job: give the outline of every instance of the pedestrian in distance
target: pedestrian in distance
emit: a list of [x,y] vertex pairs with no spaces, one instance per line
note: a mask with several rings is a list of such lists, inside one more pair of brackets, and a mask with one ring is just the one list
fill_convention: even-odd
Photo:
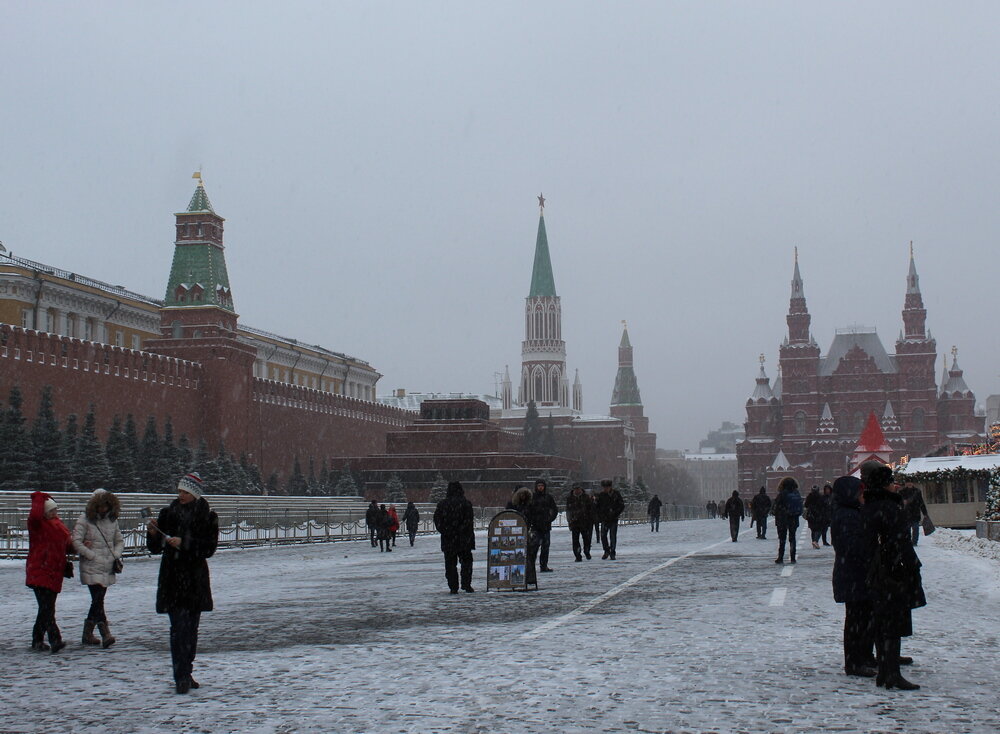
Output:
[[218,518],[203,495],[203,480],[195,471],[180,478],[177,487],[178,498],[160,510],[157,520],[148,522],[146,545],[152,554],[161,556],[156,599],[156,612],[170,616],[170,644],[175,690],[179,695],[201,686],[192,676],[197,649],[201,613],[214,610],[208,561],[217,550],[219,531]]
[[[120,502],[116,495],[103,489],[96,489],[88,501],[84,513],[78,518],[73,531],[73,545],[80,558],[80,581],[89,588],[91,604],[84,623],[82,638],[82,645],[101,645],[104,649],[112,646],[117,640],[111,633],[105,609],[105,597],[109,587],[116,583],[118,571],[121,567],[124,542],[117,520],[120,512]],[[100,640],[93,634],[96,626],[101,636]]]
[[733,542],[737,542],[740,528],[740,523],[745,517],[745,508],[743,503],[739,496],[738,490],[733,490],[732,494],[725,504],[725,513],[729,520],[731,540]]
[[908,478],[904,480],[903,487],[899,490],[899,494],[903,501],[904,510],[911,529],[911,541],[913,546],[918,546],[922,517],[929,517],[925,502],[920,488],[915,485],[912,479]]
[[766,539],[767,523],[767,518],[770,513],[772,502],[766,493],[766,488],[762,486],[757,495],[755,495],[751,501],[751,513],[756,523],[757,531],[757,539]]
[[379,512],[379,508],[375,500],[372,500],[366,510],[365,516],[365,520],[369,535],[371,547],[376,547],[378,534]]
[[566,499],[566,515],[567,523],[572,535],[572,548],[576,562],[581,562],[584,555],[587,560],[591,560],[591,540],[594,510],[592,498],[585,492],[580,484],[574,484]]
[[[56,619],[56,599],[62,588],[64,578],[72,576],[72,563],[67,557],[73,550],[71,533],[58,516],[58,505],[47,493],[36,491],[31,494],[31,505],[27,521],[29,545],[26,567],[26,585],[33,590],[38,609],[32,632],[31,650],[58,652],[65,647]],[[47,634],[49,643],[44,641]]]
[[821,494],[817,485],[813,486],[804,501],[804,515],[810,530],[812,547],[817,550],[820,546],[819,541],[822,535],[824,526],[829,522],[827,515],[828,506]]
[[558,516],[558,508],[554,499],[547,491],[547,483],[540,479],[535,482],[535,488],[532,500],[533,507],[532,511],[533,529],[539,534],[539,558],[540,572],[553,572],[548,564],[551,538],[551,524]]
[[710,501],[706,504],[706,508],[707,514],[709,519],[714,519],[715,513],[714,502]]
[[861,512],[862,488],[860,480],[852,476],[844,476],[837,479],[832,486],[832,509],[830,533],[835,555],[832,577],[834,601],[846,605],[843,633],[844,671],[849,676],[872,677],[876,675],[876,663],[873,653],[874,639],[872,621],[872,604],[866,582],[869,560],[868,549],[862,525]]
[[595,500],[595,509],[596,515],[601,525],[601,541],[604,552],[602,559],[616,560],[617,533],[619,518],[625,507],[624,499],[619,491],[613,488],[613,484],[611,480],[606,479],[601,481],[601,490]]
[[534,514],[533,493],[529,488],[519,485],[515,489],[511,499],[506,505],[506,509],[515,511],[523,515],[526,525],[526,561],[525,578],[526,586],[537,586],[537,578],[536,563],[540,545],[540,537],[533,527]]
[[651,532],[658,532],[659,528],[662,503],[655,493],[647,505],[647,513],[650,522]]
[[[460,588],[469,593],[473,593],[474,589],[471,584],[473,569],[473,557],[472,552],[475,548],[474,513],[472,505],[465,497],[462,485],[457,480],[448,483],[445,499],[441,500],[436,507],[433,519],[435,527],[440,534],[441,549],[444,555],[446,580],[451,594],[457,594]],[[457,569],[461,564],[461,576]]]
[[391,520],[385,504],[381,504],[378,508],[376,519],[376,530],[379,548],[380,552],[391,552]]
[[398,531],[400,526],[400,522],[395,505],[390,504],[387,511],[388,513],[389,522],[388,526],[392,547],[395,547]]
[[798,485],[795,479],[791,477],[785,477],[779,482],[777,496],[772,506],[772,510],[779,542],[778,553],[775,563],[783,565],[786,542],[789,550],[789,563],[796,564],[796,534],[803,509],[803,501],[798,489]]
[[833,505],[832,502],[832,493],[833,491],[831,483],[826,483],[821,491],[822,498],[825,504],[823,520],[824,521],[821,530],[821,541],[823,546],[829,546],[828,535],[831,526]]
[[406,527],[411,547],[414,545],[415,538],[419,527],[419,522],[420,514],[412,501],[407,504],[402,520]]
[[868,461],[861,465],[861,480],[864,486],[862,520],[869,557],[869,564],[866,583],[873,605],[873,619],[878,669],[875,683],[888,689],[914,690],[920,687],[904,678],[900,672],[900,664],[905,661],[900,656],[901,638],[913,635],[911,610],[926,605],[920,572],[920,562],[912,545],[910,524],[900,496],[892,480],[892,469],[876,461]]

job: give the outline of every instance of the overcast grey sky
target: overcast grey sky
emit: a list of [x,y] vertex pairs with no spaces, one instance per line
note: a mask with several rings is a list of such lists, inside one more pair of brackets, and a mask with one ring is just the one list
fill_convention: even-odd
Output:
[[547,196],[546,221],[570,367],[580,369],[586,412],[606,411],[614,381],[621,319],[628,320],[642,396],[661,447],[690,447],[724,419],[742,422],[762,351],[772,378],[787,313],[793,247],[797,246],[815,336],[825,354],[836,328],[857,323],[876,327],[890,353],[901,325],[909,240],[914,240],[929,324],[941,353],[956,344],[967,381],[980,401],[1000,388],[994,295],[1000,215],[999,3],[700,2],[364,3],[233,2],[49,3],[3,1],[0,8],[0,238],[14,253],[162,298],[172,257],[173,213],[185,208],[195,185],[189,174],[202,166],[209,196],[226,223],[227,261],[237,309],[245,323],[365,358],[384,374],[380,390],[493,392],[495,371],[518,366],[537,221],[536,195]]

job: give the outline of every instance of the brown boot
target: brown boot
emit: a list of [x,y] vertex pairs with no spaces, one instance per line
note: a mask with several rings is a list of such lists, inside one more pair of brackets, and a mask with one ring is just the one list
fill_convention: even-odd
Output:
[[106,622],[102,622],[97,625],[102,638],[101,642],[102,648],[109,648],[116,642],[116,638],[111,634],[109,624]]
[[86,619],[84,626],[82,636],[82,644],[86,646],[89,645],[100,645],[101,641],[94,635],[95,622]]

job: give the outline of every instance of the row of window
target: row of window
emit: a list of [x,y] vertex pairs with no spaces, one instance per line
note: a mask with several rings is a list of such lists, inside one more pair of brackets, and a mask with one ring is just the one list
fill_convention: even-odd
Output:
[[[81,317],[74,313],[61,313],[58,309],[50,308],[45,310],[40,323],[35,326],[33,309],[21,309],[21,326],[26,329],[37,329],[53,334],[58,334],[87,341],[107,343],[113,335],[113,345],[123,348],[126,346],[125,330],[117,329],[112,335],[108,325],[93,317]],[[137,334],[131,334],[129,347],[134,350],[139,350],[141,346],[141,337]]]
[[303,373],[293,373],[288,369],[273,365],[269,367],[266,363],[258,361],[254,366],[254,376],[263,379],[267,379],[288,384],[293,384],[324,392],[331,392],[368,401],[375,401],[375,390],[373,386],[354,382],[348,382],[342,392],[339,388],[344,384],[334,379],[317,378],[317,376]]
[[558,310],[554,307],[543,311],[539,305],[533,313],[527,313],[525,327],[526,338],[538,340],[544,339],[561,340],[561,321]]

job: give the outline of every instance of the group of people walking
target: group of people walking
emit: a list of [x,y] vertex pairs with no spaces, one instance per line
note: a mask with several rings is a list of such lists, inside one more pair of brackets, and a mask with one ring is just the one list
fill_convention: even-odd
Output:
[[[395,505],[377,504],[373,499],[366,511],[365,519],[372,548],[378,546],[381,552],[391,552],[396,543],[397,534],[400,528],[400,520]],[[406,524],[411,547],[413,545],[419,525],[419,512],[413,502],[409,502],[403,516],[403,520]]]
[[[56,600],[65,579],[75,575],[71,554],[78,554],[80,581],[89,588],[91,603],[84,621],[81,641],[84,646],[111,647],[115,642],[104,606],[107,592],[124,568],[123,556],[124,540],[118,525],[120,502],[116,495],[102,488],[93,493],[71,532],[61,520],[58,505],[50,495],[39,491],[32,493],[28,519],[29,549],[26,567],[26,584],[35,594],[38,610],[32,633],[32,650],[57,653],[67,646],[56,621]],[[156,595],[156,611],[170,617],[170,644],[176,693],[185,693],[200,686],[191,675],[196,652],[200,614],[213,608],[207,559],[215,553],[218,540],[218,519],[202,495],[201,479],[195,472],[182,477],[178,484],[178,498],[160,511],[158,519],[147,524],[147,547],[150,552],[162,556]]]

